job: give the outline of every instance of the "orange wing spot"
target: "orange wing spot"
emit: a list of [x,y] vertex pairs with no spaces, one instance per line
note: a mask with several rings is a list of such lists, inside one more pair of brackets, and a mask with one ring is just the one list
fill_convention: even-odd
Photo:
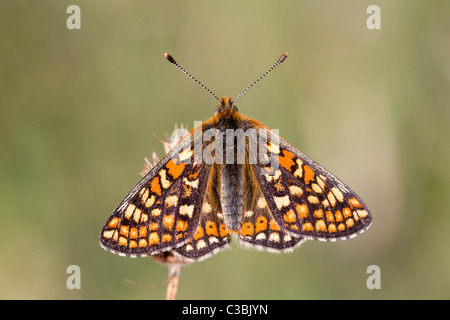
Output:
[[147,240],[145,239],[140,239],[139,242],[139,247],[146,247],[147,245]]
[[346,207],[342,210],[342,211],[344,218],[348,218],[352,216],[352,213],[350,208]]
[[342,223],[341,222],[338,226],[338,230],[340,231],[344,231],[345,229],[345,225]]
[[337,210],[335,214],[335,218],[336,222],[338,222],[343,221],[343,217],[341,212],[338,210]]
[[223,237],[227,235],[228,234],[225,224],[220,224],[219,229],[220,238],[221,237]]
[[267,218],[263,216],[261,216],[257,218],[256,223],[256,228],[255,232],[258,233],[261,231],[265,231],[267,228]]
[[288,223],[294,223],[297,219],[296,220],[296,215],[295,213],[292,209],[290,210],[286,213],[284,215],[284,221]]
[[151,182],[151,191],[158,195],[159,196],[161,196],[161,189],[159,181],[159,177],[157,175]]
[[337,229],[334,223],[331,223],[328,228],[328,230],[330,233],[334,233],[338,230]]
[[197,229],[194,234],[194,240],[198,240],[198,239],[203,237],[204,235],[204,231],[203,227],[199,226],[198,225]]
[[182,233],[178,233],[176,237],[176,240],[180,240],[180,239],[184,238],[184,234]]
[[149,225],[149,229],[150,231],[154,231],[159,229],[159,224],[157,223],[150,223]]
[[126,237],[128,237],[129,230],[129,226],[121,226],[120,229],[120,234]]
[[294,154],[286,150],[283,150],[283,156],[280,155],[278,160],[282,167],[289,171],[290,171],[290,168],[295,164],[293,160],[294,156]]
[[326,232],[327,230],[326,225],[323,219],[319,219],[321,220],[316,221],[315,228],[317,231]]
[[131,240],[130,243],[129,247],[131,248],[129,249],[133,249],[137,247],[137,242],[133,240]]
[[172,241],[172,236],[169,234],[164,234],[162,237],[162,242],[168,242]]
[[300,219],[304,219],[307,218],[309,212],[308,208],[309,207],[305,204],[301,205],[296,205],[296,209],[299,215]]
[[354,220],[351,218],[350,218],[346,220],[346,224],[348,228],[350,228],[354,226]]
[[180,232],[181,231],[186,231],[188,227],[188,223],[187,222],[182,220],[178,220],[176,226],[176,231]]
[[139,235],[141,238],[146,237],[147,233],[147,228],[145,226],[141,226],[139,231]]
[[131,227],[130,234],[130,238],[133,239],[137,239],[138,235],[138,229],[134,227],[132,229]]
[[303,231],[307,231],[311,232],[315,230],[314,229],[311,223],[307,222],[309,223],[306,223],[302,225],[302,229]]
[[276,231],[280,231],[280,229],[278,225],[274,219],[271,219],[269,223],[269,228],[272,230]]
[[325,213],[327,221],[330,222],[334,222],[334,216],[332,212],[328,210]]
[[197,179],[198,175],[200,171],[198,170],[199,171],[189,174],[189,180],[192,181],[196,179]]
[[212,221],[207,221],[205,225],[207,235],[213,235],[217,237],[219,236],[216,223]]
[[323,216],[323,210],[321,209],[317,209],[319,210],[315,210],[314,213],[314,217],[317,218],[322,218]]
[[156,245],[154,244],[159,244],[160,240],[159,236],[156,232],[152,232],[149,236],[148,240],[149,246]]
[[326,199],[325,198],[322,202],[323,207],[327,208],[328,206],[329,208],[329,204],[330,205],[328,200]]
[[243,236],[252,235],[254,234],[254,227],[252,223],[248,222],[243,224],[241,229],[241,233]]
[[124,246],[126,246],[128,242],[126,238],[121,236],[119,238],[119,245]]
[[347,201],[349,201],[349,203],[352,208],[362,208],[362,206],[360,202],[355,198],[351,198]]
[[183,171],[185,167],[185,165],[182,161],[181,163],[177,165],[173,160],[171,160],[166,164],[166,168],[167,168],[170,175],[175,179],[177,179]]
[[304,182],[307,184],[309,184],[309,182],[314,180],[314,173],[312,169],[309,166],[305,165],[304,166]]
[[115,217],[109,222],[108,227],[109,228],[116,228],[121,220],[120,218],[116,217]]
[[163,223],[164,227],[168,230],[172,230],[174,225],[174,215],[164,215],[163,219]]

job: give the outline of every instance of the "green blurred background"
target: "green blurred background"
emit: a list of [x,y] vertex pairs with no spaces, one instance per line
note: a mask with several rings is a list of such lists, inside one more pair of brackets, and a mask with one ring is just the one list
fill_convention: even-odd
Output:
[[[450,298],[449,207],[450,121],[450,2],[333,0],[237,1],[54,1],[10,0],[0,1],[0,299],[163,299],[166,287],[147,288],[128,284],[124,279],[147,285],[161,283],[167,276],[167,268],[148,258],[123,258],[102,249],[98,243],[100,229],[111,212],[140,178],[144,158],[154,151],[163,156],[162,146],[151,134],[171,133],[175,123],[189,125],[212,116],[218,102],[163,58],[163,52],[170,52],[185,68],[219,96],[235,96],[269,68],[285,50],[291,54],[285,62],[237,102],[241,112],[279,130],[281,136],[340,177],[360,195],[371,208],[374,221],[371,229],[357,238],[337,243],[307,242],[293,253],[280,255],[242,249],[237,244],[207,260],[182,268],[178,294],[179,299],[389,299]],[[381,7],[381,30],[368,30],[366,8],[373,3]],[[66,9],[71,3],[81,7],[81,30],[68,30]],[[81,290],[67,290],[67,266],[75,264],[81,268]],[[378,265],[381,271],[381,290],[367,289],[367,266]]]

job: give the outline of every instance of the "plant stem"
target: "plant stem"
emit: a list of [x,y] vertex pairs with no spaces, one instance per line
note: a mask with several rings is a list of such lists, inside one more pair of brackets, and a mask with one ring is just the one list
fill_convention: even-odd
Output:
[[177,292],[179,280],[181,269],[181,265],[179,264],[170,264],[169,267],[169,278],[168,285],[166,293],[166,300],[175,300]]

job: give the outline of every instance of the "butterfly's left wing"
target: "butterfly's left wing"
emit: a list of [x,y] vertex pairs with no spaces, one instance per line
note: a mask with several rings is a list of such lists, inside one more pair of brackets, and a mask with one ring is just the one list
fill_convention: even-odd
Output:
[[202,203],[206,190],[206,182],[211,166],[206,164],[194,161],[194,144],[193,131],[180,142],[154,167],[148,172],[119,205],[105,223],[100,236],[100,243],[102,247],[117,254],[129,256],[145,256],[175,249],[187,243],[193,236],[200,222]]
[[174,253],[179,255],[188,261],[198,261],[209,257],[213,254],[228,247],[230,241],[230,237],[228,231],[225,226],[221,201],[220,188],[220,170],[218,165],[212,165],[208,176],[206,192],[201,204],[201,210],[200,221],[190,241],[182,246],[175,249]]
[[259,163],[251,166],[254,175],[273,217],[282,230],[294,237],[303,237],[310,239],[333,241],[353,237],[364,231],[370,226],[372,219],[369,210],[360,197],[334,175],[314,161],[296,149],[283,139],[270,132],[270,136],[277,138],[266,143],[269,156],[272,161],[266,164]]

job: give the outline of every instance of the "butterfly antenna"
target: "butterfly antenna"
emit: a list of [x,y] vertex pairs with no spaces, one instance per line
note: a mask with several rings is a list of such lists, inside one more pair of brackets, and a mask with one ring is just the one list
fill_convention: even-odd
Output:
[[286,52],[285,52],[270,69],[261,76],[248,87],[237,96],[232,102],[232,104],[241,96],[245,93],[257,83],[261,80],[268,74],[276,67],[280,64],[288,57],[288,53]]
[[204,85],[191,75],[183,68],[179,65],[177,61],[168,53],[164,53],[165,58],[171,63],[175,65],[177,67],[190,78],[193,80],[213,96],[220,102],[221,102],[217,95],[216,95]]

